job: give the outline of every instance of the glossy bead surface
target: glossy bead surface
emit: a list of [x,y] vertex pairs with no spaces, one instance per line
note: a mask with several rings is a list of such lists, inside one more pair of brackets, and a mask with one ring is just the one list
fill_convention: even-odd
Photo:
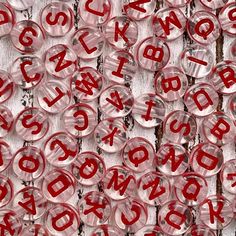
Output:
[[129,140],[126,144],[122,152],[122,156],[124,161],[124,163],[127,167],[136,172],[142,172],[147,170],[148,169],[152,169],[153,161],[156,154],[153,145],[147,140],[141,137],[136,137],[129,139]]
[[221,146],[227,143],[231,143],[235,141],[236,132],[236,128],[234,123],[232,119],[222,112],[216,112],[204,118],[201,128],[201,133],[203,138],[208,141],[219,146]]
[[138,187],[138,194],[141,200],[145,203],[152,206],[162,205],[166,202],[167,202],[170,196],[171,190],[171,186],[169,181],[167,177],[160,173],[156,172],[152,171],[154,172],[149,172],[139,178],[137,185]]
[[77,57],[75,53],[72,49],[67,46],[63,44],[58,44],[53,46],[46,51],[44,56],[45,64],[46,69],[48,73],[57,78],[60,79],[71,77],[75,71],[77,67]]
[[130,198],[127,200],[117,204],[114,208],[113,211],[113,215],[114,223],[122,230],[134,233],[145,225],[147,221],[148,213],[146,208],[142,203],[141,201],[134,199]]
[[79,9],[79,14],[83,21],[87,24],[95,26],[99,26],[102,25],[109,19],[112,6],[110,0],[81,0],[79,6],[78,11]]
[[189,208],[185,205],[177,201],[173,200],[173,201],[168,202],[161,207],[158,213],[158,221],[163,232],[169,235],[179,235],[184,233],[189,229],[192,224],[193,219],[192,218],[192,214],[190,208]]
[[6,101],[10,99],[14,92],[15,88],[15,83],[14,85],[13,80],[10,74],[5,71],[1,70],[0,71],[0,103],[4,103]]
[[180,63],[182,70],[188,75],[197,78],[202,78],[208,76],[211,71],[213,67],[214,63],[214,56],[210,49],[203,47],[199,45],[195,45],[187,47],[183,50],[180,56]]
[[76,71],[73,75],[72,80],[72,93],[79,101],[84,102],[89,102],[94,100],[99,96],[103,89],[104,85],[104,79],[103,75],[93,68],[91,67],[82,67]]
[[183,235],[186,236],[202,235],[207,236],[215,236],[214,230],[213,232],[211,229],[206,228],[206,226],[202,225],[194,225]]
[[50,80],[45,83],[43,83],[37,91],[37,99],[39,104],[42,109],[49,113],[55,114],[59,113],[63,111],[69,106],[71,99],[71,92],[69,88],[62,82],[60,81]]
[[220,24],[216,16],[208,11],[197,11],[188,19],[187,26],[187,30],[188,34],[191,38],[191,39],[200,44],[207,45],[211,44],[217,40],[217,39],[220,35],[221,29]]
[[21,232],[19,236],[32,236],[32,234],[39,236],[50,236],[48,230],[42,225],[38,224],[35,224],[28,226],[24,228]]
[[194,147],[191,152],[190,157],[190,164],[193,170],[197,173],[205,177],[209,177],[217,174],[221,169],[222,165],[224,161],[223,154],[222,150],[217,146],[213,144],[209,143],[200,143]]
[[87,104],[77,103],[67,108],[65,112],[63,113],[62,118],[63,123],[65,128],[68,133],[77,138],[81,137],[85,137],[93,132],[97,124],[97,115],[95,111],[91,106]]
[[68,165],[72,163],[76,159],[78,152],[77,140],[72,137],[66,133],[64,132],[58,132],[49,137],[46,141],[44,147],[44,153],[47,160],[51,165],[59,167],[63,167]]
[[103,35],[97,28],[89,27],[82,27],[84,28],[80,28],[72,35],[71,40],[71,45],[73,50],[74,50],[78,57],[83,59],[88,60],[96,58],[102,54],[104,50],[105,46],[105,39]]
[[108,80],[117,84],[121,84],[130,83],[135,76],[138,67],[133,55],[131,53],[124,51],[114,51],[105,57],[104,64],[103,63],[104,74],[105,76]]
[[100,122],[96,127],[94,131],[94,136],[96,144],[103,150],[106,152],[111,153],[117,152],[121,150],[125,145],[128,138],[127,129],[122,119],[118,118],[114,119],[110,118],[109,119],[105,119]]
[[73,16],[74,18],[72,9],[67,5],[68,4],[57,2],[54,2],[50,3],[44,7],[40,14],[40,22],[43,28],[47,33],[49,35],[53,37],[59,37],[64,36],[68,33],[69,33],[73,26],[73,21],[74,23]]
[[153,72],[161,69],[166,66],[169,60],[170,56],[170,51],[168,46],[165,42],[161,40],[156,37],[151,37],[144,39],[139,45],[137,50],[137,59],[139,63],[139,64],[142,68]]
[[202,4],[203,5],[208,8],[215,10],[224,6],[225,6],[225,4],[229,1],[227,0],[209,0],[211,1],[207,0],[200,0],[200,1]]
[[[136,180],[134,175],[132,171],[131,171],[127,168],[123,166],[113,166],[107,170],[106,174],[102,181],[102,185],[104,189],[104,193],[109,197],[114,200],[121,200],[131,197],[129,196],[133,196],[136,188]],[[116,182],[117,183],[121,183],[121,185],[117,186]]]
[[0,196],[0,206],[1,208],[7,205],[12,199],[14,195],[14,190],[13,186],[14,186],[11,180],[7,177],[3,175],[0,175],[0,187],[1,191]]
[[192,1],[190,0],[166,0],[167,4],[172,7],[177,7],[178,8],[179,7],[183,7],[190,3]]
[[126,15],[130,18],[137,21],[142,20],[150,16],[154,11],[156,7],[156,1],[154,0],[131,0],[125,1],[127,0],[122,0],[122,3],[123,9]]
[[100,226],[99,226],[92,232],[90,236],[107,236],[105,235],[114,236],[125,236],[124,232],[118,228],[112,225],[102,225]]
[[20,11],[25,10],[33,6],[35,2],[35,0],[20,0],[22,1],[16,0],[7,0],[8,3],[15,9]]
[[197,126],[196,119],[193,115],[187,112],[179,110],[177,110],[172,112],[167,116],[166,116],[164,121],[163,126],[164,137],[170,141],[176,143],[178,143],[183,144],[188,142],[194,138],[196,134],[197,130]]
[[78,207],[80,215],[81,220],[87,225],[92,226],[97,226],[102,224],[106,222],[110,216],[111,212],[111,206],[110,199],[102,193],[94,191],[92,191],[83,196],[83,197],[79,202]]
[[33,146],[28,146],[21,148],[15,153],[13,163],[13,170],[19,179],[21,179],[25,181],[32,181],[39,178],[43,173],[45,169],[45,158],[43,152],[39,149]]
[[16,59],[12,64],[10,70],[11,75],[13,80],[14,80],[15,84],[19,85],[22,89],[28,89],[32,88],[36,86],[40,83],[42,79],[46,77],[46,73],[44,64],[42,60],[39,57],[35,56],[21,56]]
[[165,236],[165,235],[159,227],[155,225],[147,225],[143,227],[134,234],[134,236],[152,235],[155,236],[153,235],[158,236]]
[[184,98],[184,103],[187,107],[189,112],[199,117],[206,116],[214,112],[217,108],[219,100],[219,96],[212,86],[210,84],[206,83],[196,83],[196,84],[190,87],[186,92]]
[[0,123],[1,121],[0,130],[0,138],[2,138],[8,135],[11,131],[13,127],[14,120],[12,112],[6,107],[2,105],[0,105]]
[[10,34],[11,36],[11,40],[15,48],[22,53],[34,53],[40,49],[44,43],[45,37],[44,33],[40,27],[36,22],[29,20],[24,20],[17,22],[14,26]]
[[117,118],[120,117],[124,117],[128,115],[131,111],[134,103],[134,99],[132,94],[130,90],[126,87],[121,85],[114,85],[107,88],[102,92],[100,96],[99,103],[101,110],[107,117]]
[[234,94],[230,96],[227,104],[227,111],[230,117],[235,121],[236,121],[236,94]]
[[25,187],[15,194],[13,201],[13,207],[16,212],[17,212],[18,216],[22,218],[24,220],[36,220],[40,218],[45,212],[47,208],[47,200],[44,198],[42,193],[40,189],[33,187]]
[[229,200],[224,197],[220,195],[212,195],[205,199],[205,200],[199,207],[199,211],[200,215],[199,217],[202,223],[206,226],[213,230],[222,229],[225,227],[232,221],[233,217],[233,211],[232,204]]
[[103,178],[106,172],[106,168],[105,163],[102,158],[102,157],[97,154],[93,152],[87,151],[89,152],[83,152],[78,155],[76,159],[71,166],[71,171],[74,176],[81,185],[90,186],[98,184]]
[[167,143],[162,145],[161,145],[156,155],[156,164],[159,171],[168,176],[177,176],[182,174],[186,171],[189,166],[189,156],[186,149],[182,146],[178,144],[172,143]]
[[71,206],[67,204],[55,204],[57,205],[52,205],[52,207],[46,212],[45,217],[45,225],[50,234],[60,236],[70,235],[71,236],[75,236],[78,231],[78,230],[80,223],[80,219],[78,214],[76,210]]
[[0,172],[4,171],[11,163],[13,155],[12,156],[12,151],[10,145],[6,142],[2,140],[0,142]]
[[35,141],[39,140],[45,136],[48,131],[49,127],[49,122],[47,114],[43,111],[35,107],[31,107],[33,108],[27,108],[25,109],[17,116],[15,124],[15,129],[17,134],[23,139],[27,141]]
[[7,35],[10,33],[15,22],[15,15],[13,9],[8,5],[4,3],[0,3],[0,9],[2,17],[0,23],[0,37]]
[[176,39],[182,35],[185,31],[186,23],[186,18],[185,16],[180,9],[176,8],[163,8],[159,10],[158,10],[153,17],[152,21],[154,33],[157,37],[164,40],[165,41],[171,41]]
[[185,93],[188,87],[188,81],[187,77],[179,68],[175,67],[166,67],[156,74],[154,84],[156,94],[162,97],[164,100],[169,102],[179,100]]
[[236,92],[236,62],[234,61],[226,60],[218,63],[214,66],[210,75],[209,76],[209,80],[213,85],[216,90],[220,93],[225,94],[231,94]]
[[137,98],[136,97],[132,111],[132,113],[133,117],[137,123],[146,128],[150,128],[155,127],[161,124],[165,116],[166,110],[166,106],[164,101],[159,96],[149,93],[151,94],[143,94]]
[[229,57],[234,60],[236,59],[236,40],[232,41],[232,42],[229,47]]
[[41,188],[45,198],[51,202],[58,203],[64,203],[68,201],[71,198],[75,191],[75,180],[73,176],[67,171],[63,169],[53,169],[44,176]]

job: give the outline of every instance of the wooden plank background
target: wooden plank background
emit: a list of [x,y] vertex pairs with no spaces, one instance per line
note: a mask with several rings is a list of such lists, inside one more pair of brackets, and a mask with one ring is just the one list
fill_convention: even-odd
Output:
[[[163,137],[161,126],[154,129],[144,129],[134,122],[131,114],[123,119],[129,130],[130,137],[141,136],[149,140],[154,146],[157,151],[161,144],[167,142]],[[23,90],[18,88],[15,94],[5,105],[9,107],[15,116],[26,107],[38,106],[35,96],[38,90]],[[136,97],[145,92],[154,92],[153,81],[155,74],[139,69],[131,85],[128,85]],[[90,136],[82,139],[78,139],[78,143],[81,152],[89,150],[97,152],[104,158],[107,167],[122,163],[118,153],[114,154],[107,154],[96,147],[91,134]],[[54,38],[48,37],[42,48],[36,55],[41,56],[46,49],[58,43],[67,43],[69,38],[75,30],[84,25],[78,14],[79,0],[71,0],[67,2],[73,9],[75,20],[74,29],[66,37],[58,38]],[[20,55],[13,47],[8,36],[0,39],[0,68],[8,71],[12,61]],[[223,34],[220,37],[215,43],[210,46],[215,56],[215,61],[217,62],[228,58],[228,52],[229,44],[232,42],[233,38]],[[178,65],[178,58],[181,51],[188,45],[194,44],[185,33],[183,36],[168,44],[171,51],[171,57],[168,65]],[[35,5],[31,8],[21,12],[17,12],[17,21],[24,19],[30,19],[39,22],[39,14],[41,9],[53,0],[35,0]],[[218,176],[208,178],[209,190],[209,195],[218,193],[223,194],[231,200],[235,199],[234,195],[230,195],[223,190]],[[32,143],[23,142],[14,132],[5,139],[11,146],[14,152],[22,146],[30,145],[34,145],[38,147],[42,147],[42,141]],[[138,23],[139,29],[139,42],[143,39],[152,35],[151,24],[150,19]],[[82,195],[89,191],[94,190],[102,191],[101,186],[94,186],[89,188],[78,186],[77,192],[69,202],[75,206]],[[106,53],[97,59],[87,62],[80,60],[79,64],[81,67],[89,64],[91,66],[98,69],[102,74],[103,70],[103,62],[105,55],[112,50],[107,48]],[[17,191],[25,186],[35,186],[39,185],[39,181],[31,182],[20,182],[13,174],[11,168],[4,173],[14,180],[15,186],[15,191]],[[61,124],[60,115],[50,115],[50,118],[52,126],[47,136],[57,131],[64,130]],[[234,144],[230,144],[222,147],[224,154],[225,161],[235,158],[236,149]],[[202,8],[198,2],[200,0],[193,0],[190,5],[182,9],[186,16],[190,16],[194,12]],[[226,229],[217,231],[216,234],[219,235],[231,236],[236,235],[236,225],[234,220]],[[149,213],[148,224],[157,224],[157,218],[158,208],[149,207]],[[168,112],[178,109],[187,110],[182,101],[167,103]],[[118,16],[123,14],[121,10],[121,0],[112,0],[113,5],[112,16]],[[89,236],[92,228],[81,225],[78,231],[78,235],[82,235]],[[224,111],[228,96],[221,96],[218,111]],[[189,151],[201,140],[198,134],[194,140],[185,146]],[[103,117],[97,105],[98,100],[91,105],[98,110],[98,121],[102,119]],[[166,7],[165,0],[157,0],[157,10],[161,7]],[[207,79],[196,80],[193,78],[189,77],[189,84],[191,85],[198,81],[203,81]],[[130,48],[130,52],[134,53],[136,48]],[[34,223],[32,222],[25,222],[25,225]],[[198,124],[201,124],[201,119],[198,119]],[[195,215],[195,208],[193,212]],[[218,11],[214,13],[218,14]]]

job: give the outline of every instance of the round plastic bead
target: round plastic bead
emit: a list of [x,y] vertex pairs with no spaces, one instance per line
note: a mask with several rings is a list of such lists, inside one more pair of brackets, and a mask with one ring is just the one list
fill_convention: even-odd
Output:
[[15,83],[14,85],[13,80],[10,74],[5,71],[1,70],[0,71],[0,104],[3,103],[11,98],[14,92],[15,88]]
[[19,0],[21,1],[17,0],[7,0],[8,3],[15,9],[20,11],[25,10],[33,6],[35,2],[35,0]]
[[13,163],[13,170],[19,179],[21,179],[24,181],[32,181],[39,178],[43,173],[45,169],[45,158],[43,152],[39,149],[35,147],[31,146],[26,146],[22,148],[21,148],[15,153]]
[[100,96],[99,103],[101,110],[107,117],[117,118],[118,117],[124,117],[128,115],[131,111],[134,103],[134,99],[132,94],[130,90],[126,87],[121,85],[112,85],[104,90],[101,94]]
[[111,153],[117,152],[121,150],[125,145],[128,138],[127,129],[122,119],[118,118],[114,119],[110,118],[109,119],[105,119],[100,122],[97,126],[94,131],[94,135],[95,141],[98,146],[99,147],[106,152]]
[[18,22],[14,25],[14,26],[10,34],[11,36],[11,40],[15,48],[22,53],[34,53],[39,50],[42,46],[45,40],[45,36],[44,33],[40,27],[36,22],[29,20],[23,20]]
[[161,124],[165,117],[166,109],[165,103],[162,99],[162,98],[154,94],[148,93],[150,94],[143,94],[136,98],[134,104],[132,111],[133,118],[134,118],[137,123],[146,128],[150,128],[155,127]]
[[145,203],[152,206],[162,205],[169,200],[169,199],[171,192],[171,186],[169,181],[167,177],[160,173],[156,172],[152,171],[154,172],[149,172],[139,178],[137,185],[138,187],[138,194],[140,199]]
[[49,113],[55,114],[59,113],[63,111],[70,105],[71,99],[71,92],[69,87],[62,82],[61,81],[49,80],[40,86],[40,87],[37,91],[37,99],[40,106],[43,109]]
[[154,84],[155,90],[157,95],[161,96],[167,102],[179,100],[185,93],[188,87],[188,81],[187,77],[179,68],[175,67],[166,67],[156,74]]
[[40,14],[40,22],[42,26],[42,27],[47,33],[49,35],[53,37],[59,37],[64,36],[68,33],[69,33],[73,26],[74,21],[74,17],[72,9],[66,4],[64,3],[56,2],[52,2],[45,6],[42,10]]
[[151,37],[144,39],[139,45],[137,51],[137,59],[140,66],[144,69],[155,72],[165,67],[169,60],[170,56],[170,51],[168,45],[163,41],[156,37]]
[[218,94],[210,84],[206,83],[196,83],[196,84],[190,87],[186,92],[184,98],[184,102],[189,112],[199,117],[206,116],[214,112],[217,108],[219,101],[219,96]]
[[53,46],[46,51],[44,55],[45,65],[47,72],[53,76],[59,79],[70,78],[73,74],[75,71],[77,67],[77,57],[75,53],[72,49],[67,46],[63,44],[58,44]]
[[31,107],[33,108],[27,108],[20,112],[16,119],[15,126],[16,133],[23,139],[26,141],[36,141],[41,139],[45,136],[48,131],[49,127],[49,122],[47,114],[43,111],[35,107]]
[[108,80],[117,84],[123,84],[130,83],[134,77],[137,71],[138,67],[135,60],[133,55],[130,53],[126,51],[114,51],[105,57],[104,64],[103,63],[104,74],[105,76]]
[[124,49],[132,47],[137,41],[138,37],[138,25],[134,21],[129,18],[125,16],[118,16],[113,18],[106,24],[106,25],[104,34],[109,43],[109,44],[118,49]]
[[202,235],[207,236],[215,236],[215,234],[212,230],[207,228],[203,225],[194,225],[183,235],[186,236]]
[[73,105],[66,109],[67,110],[63,113],[62,118],[64,125],[65,128],[68,133],[77,138],[84,137],[92,133],[94,130],[97,124],[97,115],[95,111],[90,105],[80,103],[76,103],[78,104]]
[[186,18],[185,16],[180,9],[176,8],[161,8],[161,9],[157,11],[153,17],[152,21],[153,27],[154,32],[157,37],[164,40],[165,41],[171,41],[176,39],[182,35],[185,31],[186,23]]
[[83,152],[78,155],[76,159],[71,166],[71,171],[74,176],[81,185],[90,186],[98,184],[103,178],[106,172],[106,168],[105,163],[102,158],[97,154],[93,152],[87,151],[89,152]]
[[13,186],[14,186],[11,180],[7,177],[3,175],[0,175],[0,187],[1,191],[0,196],[0,206],[1,208],[6,206],[12,199],[14,195],[14,191]]
[[12,64],[10,70],[11,75],[15,83],[24,89],[29,89],[34,87],[38,85],[41,81],[43,79],[46,77],[46,72],[45,67],[43,62],[39,57],[35,56],[21,56],[16,59]]
[[163,128],[164,136],[165,138],[172,142],[177,143],[183,144],[188,142],[194,138],[197,132],[197,127],[196,118],[191,114],[187,112],[179,110],[178,110],[171,112],[165,119],[163,124]]
[[6,107],[2,105],[0,105],[0,123],[1,121],[0,130],[0,138],[2,138],[8,135],[11,131],[13,127],[14,120],[12,112]]
[[88,60],[96,58],[102,54],[104,50],[105,46],[105,38],[101,32],[97,28],[89,27],[84,27],[80,28],[72,35],[71,40],[71,44],[72,48],[75,52],[79,58],[85,59]]
[[233,60],[235,60],[236,58],[236,40],[232,41],[232,42],[229,47],[229,57]]
[[236,94],[232,94],[234,95],[231,95],[228,101],[227,106],[227,114],[229,114],[231,118],[235,121],[236,121]]
[[205,77],[210,74],[214,64],[214,56],[210,49],[207,48],[199,45],[194,45],[188,47],[184,49],[180,56],[180,65],[182,69],[185,73],[186,74],[195,78],[201,78]]
[[217,174],[221,169],[224,159],[222,150],[217,146],[213,144],[209,143],[200,143],[194,147],[191,152],[190,157],[190,164],[193,170],[197,173],[205,177],[210,177]]
[[193,219],[191,211],[187,206],[177,201],[174,200],[163,204],[158,213],[158,221],[163,232],[169,235],[179,235],[184,233],[191,227]]
[[51,165],[58,167],[63,167],[68,165],[75,161],[76,158],[78,153],[78,149],[77,140],[68,134],[64,132],[58,132],[49,137],[46,141],[44,147],[44,153],[47,160]]
[[1,2],[0,5],[1,16],[0,27],[0,37],[7,35],[11,32],[12,28],[15,23],[15,14],[13,10],[10,6],[6,4]]
[[102,193],[94,191],[91,191],[82,197],[79,202],[78,207],[78,208],[80,215],[81,220],[87,225],[90,226],[97,226],[102,224],[106,222],[110,216],[111,212],[111,206],[110,199]]
[[199,1],[203,4],[202,5],[213,10],[215,10],[224,6],[225,6],[226,3],[227,5],[228,0],[201,0]]
[[3,172],[11,163],[13,155],[12,154],[11,148],[9,144],[2,140],[0,142],[0,172]]

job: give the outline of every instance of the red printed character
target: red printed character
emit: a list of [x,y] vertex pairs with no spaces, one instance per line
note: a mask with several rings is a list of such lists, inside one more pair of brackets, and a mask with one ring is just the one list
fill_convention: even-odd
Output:
[[33,108],[27,108],[20,112],[16,119],[15,129],[17,134],[23,139],[27,141],[35,141],[39,140],[45,136],[48,131],[49,127],[49,122],[47,114],[43,111],[35,107],[31,107]]
[[104,50],[105,46],[105,39],[103,35],[97,28],[89,27],[82,27],[84,28],[80,28],[72,35],[71,42],[72,49],[74,50],[78,57],[79,57],[83,59],[91,59],[96,58],[102,54]]
[[13,185],[12,181],[7,177],[3,175],[0,175],[0,207],[4,207],[5,206],[12,200],[14,192]]
[[162,69],[168,63],[170,56],[170,51],[168,45],[163,41],[156,37],[151,37],[144,39],[139,45],[138,50],[137,57],[139,64],[142,68],[153,72]]
[[158,11],[154,16],[152,22],[155,34],[160,38],[166,41],[171,41],[178,38],[179,37],[184,33],[186,24],[186,18],[182,12],[182,11],[177,8],[166,8]]
[[212,195],[205,199],[205,201],[199,206],[200,218],[200,219],[204,225],[214,230],[221,229],[225,228],[232,220],[234,215],[232,203],[227,199],[224,197],[220,195]]
[[160,205],[164,204],[168,200],[170,196],[171,188],[170,184],[168,180],[165,176],[160,173],[156,172],[152,171],[154,172],[149,172],[142,176],[140,178],[137,184],[138,186],[138,194],[141,200],[146,203],[153,206]]
[[72,163],[75,159],[78,153],[78,149],[77,140],[76,140],[65,132],[58,132],[49,137],[46,142],[44,146],[44,152],[45,156],[50,164],[55,166],[60,167],[66,166]]
[[50,208],[47,212],[45,216],[45,225],[50,234],[59,236],[70,235],[74,235],[78,230],[80,224],[80,220],[79,216],[77,212],[73,207],[68,204],[60,203],[58,203]]
[[99,155],[93,152],[81,152],[71,166],[71,171],[74,176],[78,181],[81,184],[87,186],[91,186],[97,184],[101,181],[105,174],[106,170],[105,162],[103,160]]
[[109,198],[107,197],[102,193],[94,191],[92,191],[88,193],[80,200],[78,207],[80,214],[80,216],[83,221],[86,225],[93,226],[97,226],[106,222],[110,216],[111,212],[111,204]]
[[83,67],[81,68],[75,72],[72,78],[72,92],[75,97],[82,102],[88,102],[94,100],[99,96],[103,89],[104,82],[104,78],[103,75],[98,72],[98,71],[91,67]]
[[122,0],[123,4],[123,9],[128,16],[129,17],[134,20],[138,20],[138,21],[146,18],[151,15],[154,11],[156,7],[156,1],[154,0],[127,0],[129,1]]
[[97,116],[96,112],[90,105],[81,103],[76,103],[78,104],[73,105],[66,109],[66,110],[63,114],[62,119],[64,123],[65,128],[68,133],[77,138],[82,137],[84,137],[90,134],[94,131],[95,127],[97,124]]
[[1,235],[5,236],[3,235],[18,236],[22,229],[22,225],[21,221],[18,217],[16,212],[14,211],[9,210],[5,209],[1,209],[0,212],[0,235]]
[[0,37],[7,35],[10,33],[15,22],[15,15],[13,10],[10,5],[6,4],[2,2],[0,4]]
[[106,174],[102,181],[102,184],[104,188],[104,193],[112,199],[115,200],[120,200],[125,199],[131,196],[133,196],[136,186],[136,181],[135,177],[132,172],[128,169],[122,166],[113,166],[107,170]]
[[207,195],[208,191],[208,186],[206,180],[202,176],[197,174],[194,172],[190,173],[185,173],[177,178],[174,185],[175,187],[175,193],[179,201],[189,206],[195,206],[199,204],[204,201]]
[[14,119],[11,111],[6,107],[2,105],[0,105],[0,138],[2,138],[9,134],[11,132],[13,125]]
[[22,53],[33,53],[39,50],[42,46],[45,40],[45,36],[42,30],[39,25],[35,22],[30,20],[24,20],[16,23],[13,28],[10,34],[11,36],[11,40],[15,48]]
[[103,120],[99,123],[95,129],[94,134],[95,140],[98,146],[105,151],[109,153],[113,153],[119,151],[123,148],[126,143],[127,139],[128,139],[127,128],[121,119],[119,118],[114,119],[110,118],[111,119],[107,119]]
[[183,144],[188,142],[194,137],[195,137],[197,130],[197,125],[195,117],[189,113],[184,111],[177,110],[177,111],[172,112],[165,118],[163,126],[164,126],[164,134],[167,139],[172,142],[177,143]]
[[32,181],[40,177],[43,173],[45,169],[45,158],[43,152],[39,149],[35,147],[31,146],[27,146],[18,150],[14,156],[13,165],[13,170],[17,177],[25,181]]
[[43,61],[39,58],[35,56],[21,56],[16,59],[11,66],[10,72],[15,83],[24,89],[29,89],[34,87],[37,86],[46,75],[45,67]]
[[223,186],[225,190],[233,194],[236,194],[236,161],[233,159],[224,163],[223,168],[222,166],[221,177],[221,181]]
[[219,146],[221,146],[227,143],[235,142],[234,141],[236,132],[236,128],[234,123],[232,119],[222,112],[215,112],[210,115],[204,118],[204,119],[202,123],[202,134],[203,138],[209,142],[210,142]]
[[218,173],[221,169],[222,165],[224,161],[223,154],[222,150],[217,146],[213,144],[209,143],[200,143],[193,148],[190,155],[190,164],[194,171],[201,175],[205,177],[209,177],[214,175]]
[[44,177],[42,185],[43,194],[49,201],[58,203],[63,203],[70,199],[74,193],[75,191],[75,179],[68,171],[61,169],[55,169],[51,171],[45,176]]
[[13,94],[13,93],[15,89],[15,83],[14,85],[13,80],[10,74],[5,71],[1,70],[0,71],[0,103],[2,103],[10,99]]
[[45,212],[47,207],[47,200],[44,198],[42,193],[40,189],[33,187],[27,187],[20,190],[20,191],[15,194],[13,201],[13,206],[18,215],[24,219],[25,220],[36,220],[40,218]]
[[59,37],[64,36],[68,33],[69,33],[73,26],[73,21],[74,23],[73,16],[73,12],[72,10],[66,3],[62,2],[52,2],[54,3],[50,3],[44,7],[45,8],[41,11],[40,18],[40,22],[43,28],[47,33],[48,34],[53,37]]
[[187,24],[187,31],[192,40],[193,40],[198,43],[205,45],[207,45],[211,44],[216,41],[219,36],[220,36],[221,28],[218,20],[216,16],[212,13],[208,11],[197,11],[188,19]]
[[168,202],[162,206],[158,213],[158,222],[160,222],[160,226],[163,232],[169,235],[179,235],[184,233],[189,229],[192,224],[192,214],[189,208],[185,205],[177,201],[173,200],[169,202]]
[[114,209],[113,215],[115,223],[120,229],[133,233],[142,228],[146,223],[148,214],[147,209],[141,202],[141,201],[131,198],[127,199],[129,200],[123,201],[121,202],[116,205]]

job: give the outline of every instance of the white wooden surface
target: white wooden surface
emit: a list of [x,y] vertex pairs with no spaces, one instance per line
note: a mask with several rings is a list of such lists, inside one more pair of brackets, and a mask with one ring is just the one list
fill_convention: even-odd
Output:
[[[149,140],[157,150],[161,144],[166,142],[162,136],[162,128],[150,129],[143,129],[133,121],[132,116],[127,116],[125,121],[129,129],[130,137],[141,136]],[[18,88],[14,96],[6,104],[11,110],[15,116],[26,106],[38,106],[37,102],[35,98],[36,90],[30,91],[24,91]],[[140,69],[132,82],[131,88],[134,95],[136,97],[145,92],[154,92],[153,84],[154,74]],[[84,151],[88,150],[97,151],[104,158],[107,168],[116,164],[122,164],[121,159],[118,153],[108,155],[97,148],[92,136],[77,140],[80,147],[80,151]],[[0,69],[8,70],[13,60],[20,55],[13,47],[10,42],[9,37],[0,38]],[[75,22],[74,28],[67,37],[59,38],[54,38],[48,37],[46,42],[42,48],[36,55],[42,56],[43,52],[48,48],[58,43],[66,43],[73,31],[84,24],[79,18],[77,12],[79,0],[71,0],[67,2],[74,10]],[[188,45],[192,43],[186,35],[168,44],[171,50],[171,57],[168,65],[177,65],[180,52]],[[39,22],[39,15],[40,9],[53,0],[35,0],[34,6],[26,11],[17,12],[17,21],[24,19],[32,19]],[[216,56],[216,61],[228,58],[227,51],[230,42],[234,39],[223,34],[216,44],[211,45],[211,49]],[[31,143],[23,142],[14,132],[5,139],[10,143],[14,152],[19,148],[25,145],[34,145],[38,147],[42,146],[42,141]],[[231,200],[235,197],[222,190],[218,177],[213,177],[208,180],[210,189],[209,194],[222,193]],[[138,23],[139,27],[139,41],[153,34],[150,25],[150,20],[146,20]],[[77,193],[69,202],[75,206],[82,195],[89,191],[94,190],[101,189],[96,186],[89,188],[78,186]],[[60,119],[60,115],[50,116],[52,127],[47,137],[55,131],[63,130]],[[232,144],[223,146],[225,161],[235,158],[235,145]],[[104,55],[88,63],[84,61],[80,60],[80,66],[89,65],[102,71],[102,64]],[[235,235],[236,225],[234,220],[230,226],[225,229],[216,232],[217,235],[231,236]],[[193,0],[190,6],[182,9],[184,13],[188,16],[202,7],[198,4],[197,0]],[[12,178],[16,184],[16,191],[22,188],[22,184],[38,186],[38,181],[34,182],[24,183],[14,177],[10,169],[6,174]],[[112,0],[113,5],[112,16],[117,16],[122,15],[121,6],[121,0]],[[158,210],[153,207],[149,207],[149,213],[148,224],[155,224],[157,221],[157,214]],[[168,103],[168,112],[177,109],[185,109],[182,101],[177,102]],[[89,236],[92,228],[81,226],[77,234]],[[194,139],[187,147],[189,150],[200,141],[199,136]],[[227,97],[221,99],[222,104],[219,105],[219,110],[224,110]],[[161,0],[157,2],[160,7],[166,6]],[[189,78],[190,84],[195,83],[194,79]],[[97,102],[92,104],[97,110]],[[135,53],[135,47],[130,50]],[[103,119],[99,112],[99,119]],[[112,49],[107,49],[107,53]],[[200,125],[201,120],[198,120]]]

